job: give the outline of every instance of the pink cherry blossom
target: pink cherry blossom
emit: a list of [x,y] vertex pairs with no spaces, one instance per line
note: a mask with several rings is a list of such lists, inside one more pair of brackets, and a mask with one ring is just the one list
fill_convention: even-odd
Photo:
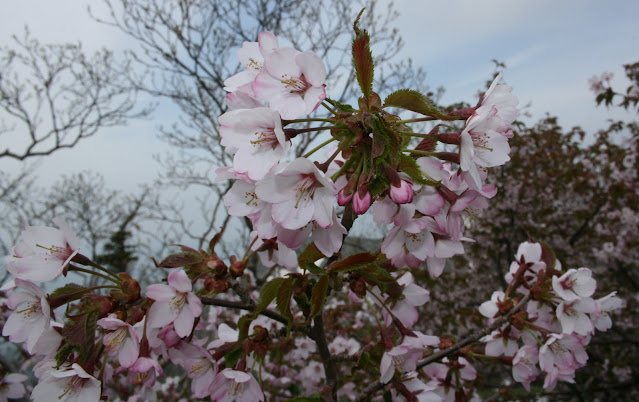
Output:
[[62,326],[55,322],[55,317],[47,301],[47,294],[33,283],[16,278],[15,282],[16,288],[25,291],[15,291],[8,297],[7,307],[13,311],[5,323],[1,335],[9,337],[10,341],[15,343],[26,342],[27,351],[32,354],[48,354],[56,350],[62,339],[58,332],[53,329],[54,326]]
[[616,296],[616,292],[612,292],[612,293],[602,298],[596,300],[596,311],[592,316],[596,329],[600,331],[606,331],[612,327],[612,322],[609,314],[610,312],[624,307],[624,301]]
[[217,374],[210,385],[209,389],[212,401],[227,402],[249,402],[264,401],[264,395],[257,382],[251,374],[241,371],[234,370],[227,368]]
[[326,97],[325,85],[326,71],[324,64],[320,58],[313,52],[300,52],[292,48],[277,48],[265,55],[264,68],[257,76],[252,85],[253,92],[260,98],[268,102],[270,107],[280,112],[284,119],[296,119],[303,115],[312,113]]
[[202,304],[199,298],[192,292],[192,285],[185,272],[180,270],[171,272],[168,276],[168,285],[160,284],[151,285],[147,287],[146,296],[155,300],[148,313],[148,325],[152,328],[161,328],[173,322],[176,333],[181,337],[185,337],[191,334],[195,318],[200,316],[202,312]]
[[352,196],[352,204],[353,212],[358,215],[362,215],[366,213],[371,205],[372,200],[371,195],[369,191],[365,189],[361,190],[357,190]]
[[512,374],[515,381],[522,383],[525,389],[530,392],[530,383],[536,379],[539,374],[539,370],[537,366],[539,359],[538,350],[535,345],[527,345],[529,346],[524,346],[518,350],[513,359],[512,364]]
[[43,282],[51,280],[59,276],[72,259],[78,252],[79,244],[69,225],[64,220],[54,217],[53,221],[60,229],[51,227],[31,226],[26,226],[22,233],[21,240],[13,249],[11,256],[6,257],[7,268],[10,273],[21,279],[37,282]]
[[252,94],[251,85],[257,75],[262,71],[264,63],[264,55],[279,47],[277,38],[269,31],[259,32],[257,42],[244,42],[242,47],[239,49],[238,54],[241,64],[245,66],[245,70],[238,73],[224,81],[225,90],[231,92],[237,91]]
[[282,128],[282,123],[279,113],[271,109],[262,107],[251,109],[243,109],[233,110],[225,113],[218,118],[220,125],[219,131],[221,138],[221,145],[227,147],[227,153],[234,154],[233,167],[237,173],[246,173],[251,180],[260,180],[272,167],[276,165],[291,146],[290,140],[287,139]]
[[99,320],[96,323],[103,328],[111,331],[104,335],[103,342],[107,355],[112,356],[117,353],[119,362],[121,366],[127,368],[134,364],[139,355],[139,337],[135,329],[130,325],[117,318],[116,314],[111,314],[107,317]]
[[593,314],[596,310],[596,303],[592,298],[588,297],[572,301],[563,301],[557,306],[556,315],[562,326],[562,332],[566,334],[575,333],[582,335],[586,335],[594,332],[594,327],[589,316],[586,314]]
[[[156,359],[149,357],[139,357],[128,369],[128,375],[127,377],[130,384],[141,386],[149,388],[153,386],[158,375],[163,377],[163,371]],[[125,368],[122,367],[115,371],[117,375]]]
[[580,268],[578,269],[570,269],[563,275],[561,277],[553,276],[552,281],[553,289],[557,295],[566,301],[573,301],[581,298],[593,296],[596,286],[596,282],[592,277],[592,271],[587,268]]
[[5,401],[8,399],[19,399],[24,397],[25,392],[25,388],[23,384],[28,378],[26,375],[17,373],[11,373],[4,376],[0,381],[0,401]]
[[267,174],[263,179],[256,184],[256,194],[262,200],[273,204],[271,211],[273,220],[287,229],[297,229],[301,228],[310,222],[315,221],[320,227],[327,228],[332,224],[332,220],[334,207],[333,202],[335,198],[336,191],[332,182],[309,160],[305,158],[298,158],[276,173]]
[[75,363],[68,367],[62,367],[59,369],[49,368],[40,379],[39,383],[35,386],[30,397],[37,402],[47,402],[53,400],[71,402],[99,401],[101,393],[101,382],[91,375],[86,372],[79,364]]

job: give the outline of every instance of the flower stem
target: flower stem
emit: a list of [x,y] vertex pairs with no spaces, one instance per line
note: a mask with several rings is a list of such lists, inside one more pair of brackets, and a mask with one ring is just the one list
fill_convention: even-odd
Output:
[[74,266],[70,265],[68,270],[82,272],[97,276],[102,278],[113,282],[119,285],[120,281],[108,276],[99,273],[94,271]]
[[318,118],[305,118],[307,119],[302,119],[284,120],[283,122],[283,126],[294,123],[313,122],[325,122],[334,123],[335,121],[330,119]]
[[430,117],[416,118],[417,119],[400,120],[395,123],[399,124],[407,123],[420,122],[437,120],[437,118],[432,116],[428,116]]
[[314,153],[325,146],[332,142],[337,140],[337,138],[332,138],[320,144],[302,156],[305,158],[307,158]]
[[402,131],[404,132],[400,132],[401,134],[413,137],[426,138],[435,139],[436,141],[437,137],[437,136],[426,134],[418,133],[406,132]]
[[419,155],[426,156],[436,156],[436,154],[431,152],[427,152],[423,151],[406,149],[402,149],[402,152],[406,152]]
[[337,111],[336,111],[328,105],[326,101],[322,101],[322,105],[334,115],[338,115]]

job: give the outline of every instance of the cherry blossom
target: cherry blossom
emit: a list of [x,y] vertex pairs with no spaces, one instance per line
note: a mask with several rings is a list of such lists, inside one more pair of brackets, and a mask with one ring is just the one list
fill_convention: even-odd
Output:
[[75,363],[70,366],[55,369],[52,367],[44,373],[39,382],[32,391],[31,398],[37,402],[47,402],[53,399],[61,401],[74,402],[99,401],[101,393],[101,382],[91,375],[86,372],[79,364]]
[[26,226],[21,236],[21,241],[13,248],[11,256],[6,257],[7,270],[19,279],[41,282],[49,281],[60,275],[71,260],[78,253],[79,245],[76,237],[66,222],[58,217],[52,220],[60,229],[51,227],[31,226]]
[[97,321],[97,324],[103,328],[111,331],[104,335],[103,342],[107,355],[111,356],[117,353],[119,362],[121,366],[127,368],[134,364],[139,355],[139,337],[135,329],[130,325],[117,318],[115,314],[110,315]]
[[209,387],[212,400],[222,402],[230,401],[241,402],[245,402],[264,401],[264,395],[257,382],[251,374],[241,371],[234,370],[227,368],[217,374]]
[[592,271],[587,268],[581,268],[577,269],[570,269],[565,274],[560,277],[553,276],[552,281],[553,289],[557,295],[566,301],[574,301],[585,297],[589,297],[593,295],[596,288],[596,282],[592,277]]
[[252,85],[253,92],[260,98],[268,102],[270,107],[278,111],[284,119],[296,119],[303,115],[312,113],[326,97],[325,85],[326,71],[323,61],[314,52],[300,52],[292,48],[277,48],[265,55],[263,70],[258,74]]
[[242,47],[238,50],[238,54],[241,64],[245,66],[245,70],[240,72],[225,80],[224,83],[226,91],[233,92],[237,91],[252,94],[251,85],[257,75],[262,71],[264,63],[264,55],[279,47],[277,38],[270,31],[265,31],[258,33],[258,42],[244,42]]
[[536,379],[539,374],[539,370],[537,366],[539,359],[539,353],[537,347],[533,345],[528,345],[519,349],[513,358],[512,365],[512,373],[514,380],[520,382],[530,392],[530,383]]
[[151,285],[147,287],[146,296],[155,300],[148,313],[148,325],[152,328],[161,328],[173,322],[176,333],[182,337],[188,336],[191,332],[193,327],[195,317],[199,317],[202,312],[202,304],[199,298],[195,294],[191,292],[192,288],[191,282],[184,271],[173,271],[168,276],[168,285],[160,284]]
[[25,342],[28,353],[46,354],[55,351],[63,338],[52,328],[59,325],[55,320],[55,316],[51,309],[47,300],[47,295],[38,287],[30,282],[15,278],[16,287],[25,291],[14,291],[7,300],[7,307],[14,310],[4,325],[2,335],[9,337],[10,341],[16,343]]
[[262,179],[271,168],[276,165],[285,153],[290,149],[291,143],[286,137],[282,128],[282,123],[279,113],[271,109],[262,107],[251,109],[240,109],[230,111],[219,117],[221,144],[227,148],[227,153],[234,154],[233,163],[234,170],[239,173],[246,173],[249,178],[256,181]]
[[263,179],[256,184],[256,194],[262,200],[273,204],[271,211],[273,220],[287,229],[300,229],[311,221],[315,221],[320,227],[327,228],[332,224],[334,207],[333,203],[336,193],[333,183],[309,160],[305,158],[298,158],[276,173],[267,174]]
[[11,373],[4,376],[0,381],[0,401],[5,401],[8,399],[19,399],[24,397],[25,392],[25,388],[23,384],[28,378],[26,375],[17,373]]

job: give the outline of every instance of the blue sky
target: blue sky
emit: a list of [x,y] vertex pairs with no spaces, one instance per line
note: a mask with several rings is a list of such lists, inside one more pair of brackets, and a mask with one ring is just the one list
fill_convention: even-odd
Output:
[[[420,1],[398,0],[396,5],[401,14],[397,25],[407,45],[401,55],[412,57],[415,65],[426,69],[428,84],[433,88],[444,86],[447,90],[444,101],[465,100],[474,104],[476,91],[482,87],[493,71],[492,58],[504,61],[508,67],[504,80],[513,87],[522,105],[531,102],[529,110],[535,121],[546,113],[559,116],[559,123],[568,127],[578,124],[591,131],[604,126],[607,118],[620,118],[631,115],[595,107],[594,98],[588,87],[588,78],[605,70],[615,73],[613,84],[624,89],[627,83],[623,78],[622,64],[639,60],[639,2],[627,0],[598,1],[584,0],[476,0]],[[166,148],[156,137],[158,123],[171,124],[156,115],[154,120],[133,122],[124,128],[111,129],[81,143],[74,149],[57,153],[42,160],[39,173],[43,184],[55,181],[58,176],[89,168],[101,171],[111,187],[132,190],[139,183],[151,183],[159,169],[152,156]],[[24,25],[28,24],[33,36],[44,42],[82,41],[87,51],[103,46],[116,49],[128,46],[127,38],[113,30],[93,22],[88,16],[84,2],[74,1],[22,0],[4,8],[0,16],[0,40],[7,45],[12,34],[21,35]],[[0,160],[0,171],[14,171],[19,164]],[[101,2],[91,1],[98,10]]]

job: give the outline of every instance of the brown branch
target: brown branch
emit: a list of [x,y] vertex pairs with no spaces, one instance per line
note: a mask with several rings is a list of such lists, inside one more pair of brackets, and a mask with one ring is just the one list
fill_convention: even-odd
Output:
[[[472,332],[456,344],[433,354],[419,361],[415,369],[418,370],[427,365],[442,359],[457,352],[466,346],[473,343],[497,329],[507,322],[511,316],[521,310],[530,299],[530,294],[528,294],[514,307],[504,315],[495,320],[493,324],[480,330]],[[362,402],[371,396],[375,392],[384,388],[387,384],[376,382],[365,389],[356,400]]]

